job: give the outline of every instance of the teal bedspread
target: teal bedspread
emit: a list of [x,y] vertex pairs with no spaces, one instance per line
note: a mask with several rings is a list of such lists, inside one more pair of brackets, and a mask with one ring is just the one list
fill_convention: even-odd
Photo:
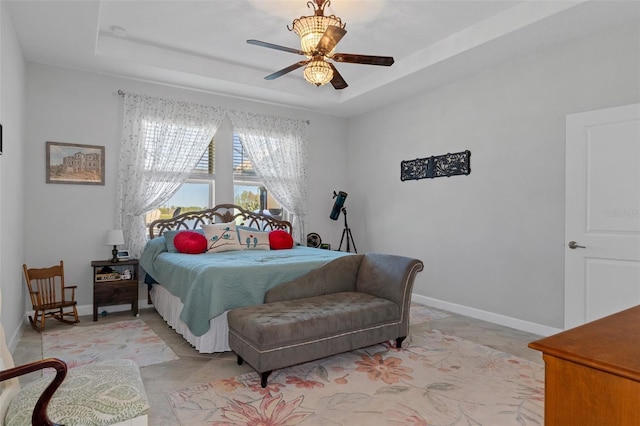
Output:
[[167,252],[166,246],[163,236],[149,241],[140,259],[140,264],[147,274],[182,301],[184,307],[180,317],[194,335],[199,336],[208,331],[210,319],[230,309],[263,303],[265,291],[277,285],[292,280],[336,258],[347,255],[348,253],[297,246],[288,250],[247,250],[200,254],[196,255]]

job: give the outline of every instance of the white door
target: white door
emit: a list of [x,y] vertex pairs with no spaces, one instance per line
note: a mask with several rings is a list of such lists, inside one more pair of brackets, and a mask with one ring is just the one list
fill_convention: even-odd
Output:
[[636,305],[640,304],[640,104],[626,106],[569,115],[566,119],[566,191],[565,246],[565,330]]

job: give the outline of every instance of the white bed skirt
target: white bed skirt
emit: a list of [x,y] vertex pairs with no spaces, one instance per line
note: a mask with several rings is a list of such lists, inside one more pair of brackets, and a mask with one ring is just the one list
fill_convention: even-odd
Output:
[[190,331],[188,327],[180,318],[180,313],[184,306],[180,299],[169,292],[160,285],[154,284],[150,292],[151,298],[155,308],[167,323],[187,340],[200,353],[226,352],[231,350],[228,344],[228,333],[227,312],[224,313],[210,320],[210,328],[208,332],[201,336],[196,336]]

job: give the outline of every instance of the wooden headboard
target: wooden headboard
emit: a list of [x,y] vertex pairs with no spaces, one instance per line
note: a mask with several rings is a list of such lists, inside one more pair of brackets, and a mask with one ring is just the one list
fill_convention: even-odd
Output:
[[149,237],[152,239],[156,237],[161,236],[164,232],[172,230],[188,230],[198,229],[204,224],[227,222],[235,222],[239,225],[251,227],[266,231],[280,229],[285,230],[290,233],[292,232],[292,226],[290,222],[277,219],[269,215],[252,212],[233,204],[219,204],[212,208],[204,210],[187,212],[168,219],[159,219],[154,221],[149,224]]

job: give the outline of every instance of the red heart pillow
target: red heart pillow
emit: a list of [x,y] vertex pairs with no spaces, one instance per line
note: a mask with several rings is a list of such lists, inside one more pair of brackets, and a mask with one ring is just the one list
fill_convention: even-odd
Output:
[[204,253],[207,249],[207,239],[203,234],[193,231],[183,231],[176,234],[174,238],[174,245],[179,253],[196,254]]
[[270,247],[272,250],[289,249],[293,248],[294,242],[293,237],[287,232],[283,230],[274,230],[269,233],[269,237]]

